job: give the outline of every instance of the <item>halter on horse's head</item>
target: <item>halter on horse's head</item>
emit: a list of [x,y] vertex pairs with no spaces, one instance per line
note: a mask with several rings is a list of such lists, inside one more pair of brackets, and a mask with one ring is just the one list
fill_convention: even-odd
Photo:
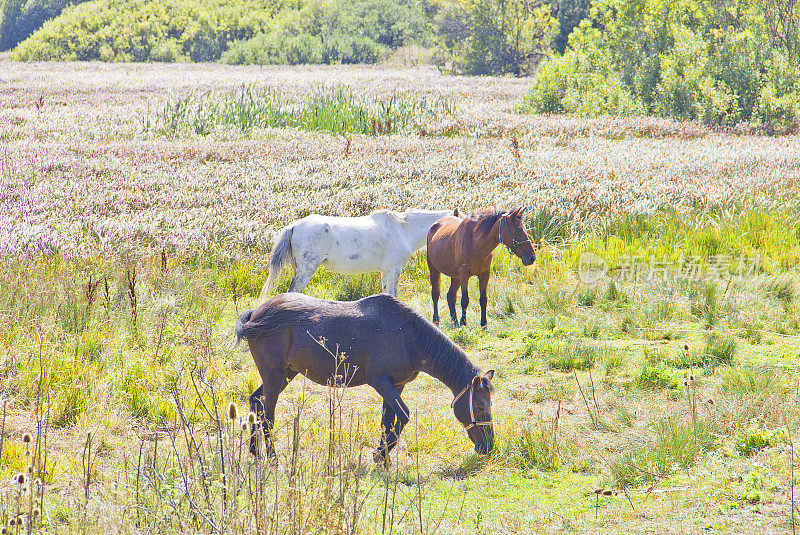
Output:
[[[490,381],[495,371],[491,370],[482,375],[477,373],[469,382],[453,399],[451,406],[455,412],[455,405],[467,392],[469,421],[465,422],[456,412],[457,417],[469,435],[471,430],[475,430],[470,437],[475,444],[475,448],[478,453],[487,453],[493,449],[494,445],[493,425],[491,415],[491,405],[490,396],[492,389]],[[476,417],[476,390],[479,394],[481,403]],[[488,430],[480,434],[478,429],[483,426],[488,426]]]

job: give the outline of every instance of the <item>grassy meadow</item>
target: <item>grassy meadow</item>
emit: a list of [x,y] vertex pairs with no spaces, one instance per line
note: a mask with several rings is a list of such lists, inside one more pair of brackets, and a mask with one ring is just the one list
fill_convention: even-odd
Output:
[[[592,533],[785,533],[792,532],[800,369],[800,218],[800,142],[797,137],[763,137],[663,119],[519,115],[515,111],[528,88],[521,78],[446,77],[433,68],[345,67],[233,67],[218,65],[5,64],[0,104],[0,523],[7,533]],[[419,376],[402,393],[413,415],[386,470],[372,464],[380,423],[380,397],[369,388],[331,389],[296,378],[281,396],[276,415],[277,465],[251,458],[247,450],[247,397],[261,382],[246,347],[232,344],[237,313],[257,305],[274,231],[306,214],[361,215],[380,208],[451,208],[470,211],[526,205],[526,221],[538,258],[529,268],[498,247],[489,288],[489,329],[478,328],[478,292],[473,280],[467,327],[441,326],[483,369],[495,369],[493,407],[498,451],[479,457],[450,410],[451,392],[431,377]],[[306,293],[333,299],[356,299],[378,291],[380,276],[344,277],[322,269],[313,278]],[[428,318],[432,314],[424,250],[414,256],[401,275],[399,297]],[[587,252],[603,269],[586,271]],[[278,289],[288,287],[289,273],[284,271]]]

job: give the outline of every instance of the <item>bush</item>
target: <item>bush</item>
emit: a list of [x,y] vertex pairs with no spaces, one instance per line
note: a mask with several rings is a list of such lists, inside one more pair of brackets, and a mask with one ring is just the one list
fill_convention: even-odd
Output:
[[703,356],[707,364],[716,365],[723,364],[732,365],[734,357],[736,352],[737,346],[735,338],[731,337],[721,337],[716,334],[712,334],[708,339],[706,345]]
[[221,56],[221,62],[231,64],[287,64],[289,65],[322,63],[322,43],[320,38],[306,33],[295,36],[288,37],[277,32],[272,32],[267,34],[260,34],[248,40],[235,43]]
[[93,0],[65,9],[60,16],[49,22],[14,49],[12,58],[24,61],[59,60],[150,61],[155,58],[160,61],[187,59],[194,61],[216,61],[227,48],[229,40],[246,39],[266,29],[270,20],[269,3],[265,0],[247,0],[241,3],[230,0],[165,0],[157,2],[150,0]]
[[654,0],[631,3],[623,0],[601,0],[593,4],[591,13],[569,36],[568,45],[561,56],[557,56],[540,68],[520,109],[524,112],[551,113],[573,113],[581,116],[651,114],[718,125],[734,125],[741,122],[752,122],[769,134],[795,132],[800,117],[798,69],[796,39],[781,40],[759,14],[760,8],[742,14],[735,25],[730,22],[730,6],[724,1],[700,18],[695,4],[688,0],[680,0],[667,4]]
[[67,6],[79,3],[86,0],[6,0],[0,7],[0,50],[9,50],[25,39],[42,26],[45,22],[58,16]]
[[664,366],[660,363],[655,365],[644,364],[636,380],[636,384],[639,388],[644,389],[656,390],[667,389],[673,390],[679,388],[681,376],[673,370]]
[[700,452],[711,446],[711,435],[705,422],[699,421],[695,425],[669,418],[653,423],[654,438],[650,444],[625,453],[609,462],[614,485],[619,488],[626,488],[637,485],[651,483],[662,477],[666,477],[678,470],[692,465]]

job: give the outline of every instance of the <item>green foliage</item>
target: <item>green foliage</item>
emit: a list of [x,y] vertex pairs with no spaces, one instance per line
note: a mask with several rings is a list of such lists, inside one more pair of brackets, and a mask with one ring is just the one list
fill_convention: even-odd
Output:
[[167,0],[156,2],[152,0],[94,0],[69,8],[15,48],[12,55],[14,59],[25,61],[58,60],[145,61],[160,59],[210,61],[218,59],[231,40],[248,38],[264,30],[271,18],[270,5],[266,0],[248,0],[242,3],[231,0]]
[[737,348],[736,338],[732,337],[725,337],[712,333],[708,339],[704,351],[704,357],[707,363],[714,365],[724,364],[727,365],[732,365],[736,352]]
[[45,22],[58,16],[67,6],[79,3],[86,0],[71,1],[67,0],[5,0],[0,5],[0,51],[11,49],[41,27]]
[[788,443],[789,439],[788,433],[785,428],[779,428],[770,430],[763,428],[757,429],[749,425],[744,431],[737,442],[736,447],[740,454],[746,456],[751,456],[768,447],[775,447],[784,443]]
[[644,363],[636,380],[636,385],[642,389],[656,390],[667,389],[673,390],[678,389],[680,385],[681,377],[676,371],[661,364],[652,365]]
[[285,101],[275,91],[244,86],[239,90],[216,97],[208,94],[200,97],[191,95],[166,104],[148,121],[146,128],[169,137],[179,137],[187,135],[209,135],[216,126],[233,126],[245,133],[251,132],[253,128],[286,127],[341,133],[386,134],[412,130],[426,118],[454,114],[454,106],[447,100],[412,99],[396,93],[388,99],[370,101],[357,98],[351,91],[341,88],[320,89],[298,104]]
[[689,423],[685,424],[673,418],[668,418],[655,422],[652,426],[655,435],[651,443],[624,453],[608,462],[615,487],[623,488],[655,482],[658,478],[666,477],[679,469],[691,466],[699,453],[710,446],[712,437],[706,424],[701,420],[695,424]]
[[557,23],[551,15],[549,6],[536,6],[525,0],[470,0],[464,2],[454,1],[445,3],[434,18],[439,43],[441,63],[452,60],[454,68],[468,74],[497,74],[508,73],[521,74],[532,60],[548,48]]
[[580,342],[572,342],[562,343],[554,342],[541,347],[538,352],[547,362],[551,368],[560,370],[566,372],[578,369],[579,370],[587,369],[593,365],[597,359],[599,350],[595,347],[586,345]]
[[557,435],[543,423],[529,427],[523,428],[518,434],[510,435],[501,453],[502,457],[509,459],[513,466],[523,469],[536,469],[544,471],[555,471],[562,465],[558,451]]
[[365,275],[343,277],[341,282],[336,289],[335,299],[341,301],[353,301],[376,294],[381,293],[381,283],[380,276],[376,274],[363,274]]
[[[520,110],[543,113],[573,113],[582,116],[652,114],[719,125],[731,125],[746,121],[758,125],[767,133],[783,133],[796,130],[800,116],[797,58],[800,51],[797,45],[799,9],[781,14],[783,24],[771,24],[763,13],[778,4],[769,0],[753,0],[741,5],[727,0],[714,5],[690,0],[667,2],[661,0],[603,0],[593,3],[590,15],[570,34],[562,56],[556,56],[540,68]],[[571,19],[562,29],[570,27],[582,12],[577,2],[564,16]],[[564,36],[560,34],[554,43],[560,52]]]
[[[93,0],[85,5],[68,9],[14,50],[14,59],[29,61],[48,59],[66,60],[137,61],[213,61],[221,58],[227,64],[373,63],[387,54],[389,50],[425,38],[426,21],[419,3],[402,0],[361,0],[354,2],[310,0],[306,2],[288,3],[259,0],[236,2],[232,0],[167,0],[161,3],[150,0]],[[12,16],[21,0],[6,0],[5,9],[9,14],[3,20]],[[31,4],[50,0],[27,0]],[[59,15],[62,5],[51,16]]]

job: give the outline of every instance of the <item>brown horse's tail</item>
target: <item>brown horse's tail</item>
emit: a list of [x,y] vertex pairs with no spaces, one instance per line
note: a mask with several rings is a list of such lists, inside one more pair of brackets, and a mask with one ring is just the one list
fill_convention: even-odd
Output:
[[235,330],[236,345],[239,345],[242,339],[247,339],[248,335],[247,323],[249,323],[253,313],[253,310],[245,310],[238,318],[236,323]]
[[291,241],[293,230],[293,224],[284,228],[276,238],[270,260],[269,273],[267,280],[263,286],[260,298],[262,302],[266,300],[267,296],[284,265],[290,258],[292,254],[292,248]]

